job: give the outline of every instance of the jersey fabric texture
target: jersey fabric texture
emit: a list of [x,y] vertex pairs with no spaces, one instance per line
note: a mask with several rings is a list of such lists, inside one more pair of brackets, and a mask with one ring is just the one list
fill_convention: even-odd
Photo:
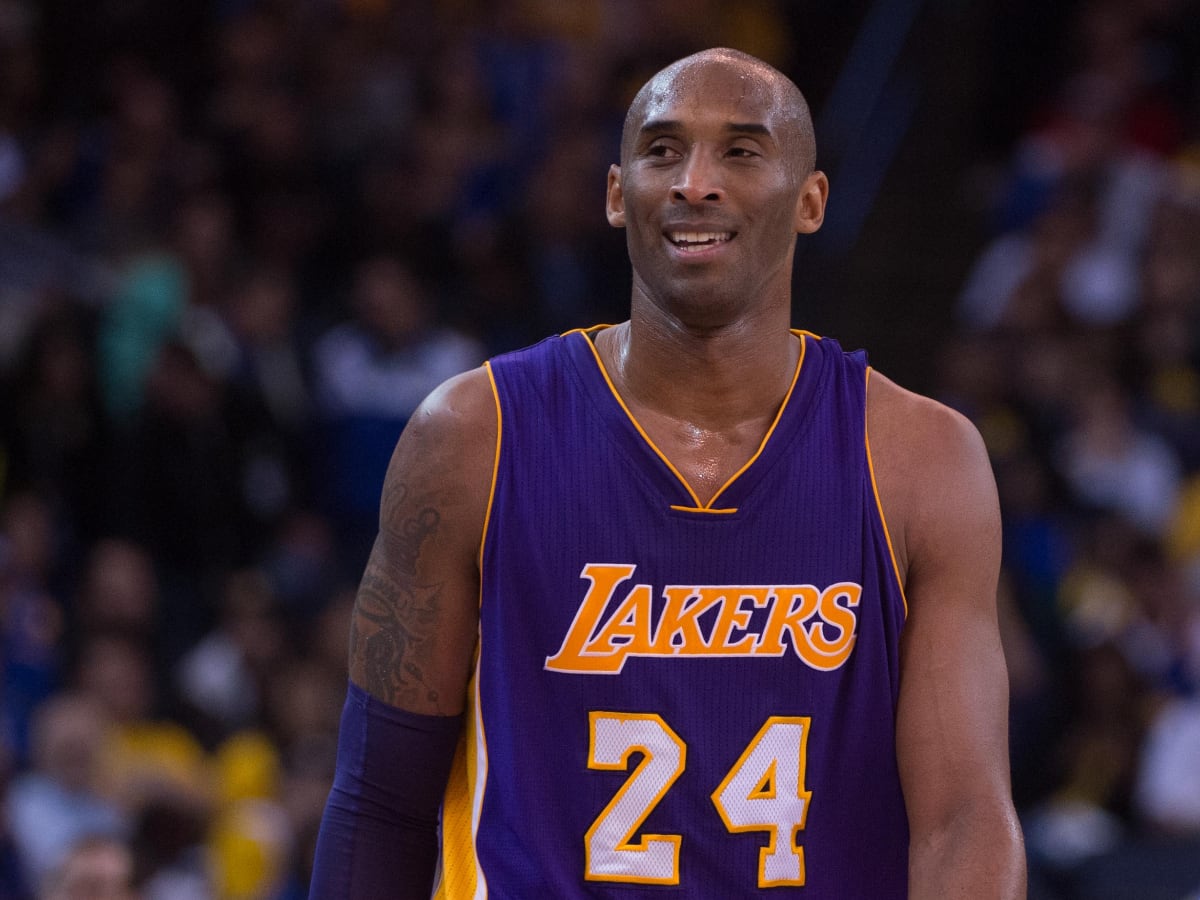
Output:
[[874,485],[865,430],[867,357],[843,351],[834,340],[796,331],[803,347],[794,382],[757,455],[708,502],[703,504],[623,405],[596,352],[592,332],[575,331],[489,362],[499,413],[499,448],[481,557],[480,640],[465,730],[444,804],[440,898],[697,897],[900,898],[906,896],[908,831],[894,748],[899,644],[907,608]]

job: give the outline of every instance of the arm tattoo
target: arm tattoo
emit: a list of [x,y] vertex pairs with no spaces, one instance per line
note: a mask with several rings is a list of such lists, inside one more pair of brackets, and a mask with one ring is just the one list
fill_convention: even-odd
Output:
[[[393,544],[387,569],[373,557],[365,572],[358,591],[350,648],[351,658],[364,688],[379,697],[395,704],[431,704],[440,710],[439,694],[426,683],[425,668],[436,652],[433,635],[441,615],[440,585],[418,584],[417,564],[423,545],[438,530],[440,515],[437,509],[427,505],[403,520],[376,540],[389,540]],[[382,522],[390,522],[408,495],[407,486],[400,484],[384,490]]]

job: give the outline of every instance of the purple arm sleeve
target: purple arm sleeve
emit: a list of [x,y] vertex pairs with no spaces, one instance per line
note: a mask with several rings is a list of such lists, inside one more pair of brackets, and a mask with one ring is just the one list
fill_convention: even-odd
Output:
[[321,822],[313,868],[309,900],[428,899],[431,894],[438,853],[438,817],[461,726],[462,716],[443,717],[414,714],[388,705],[350,683],[341,719],[335,777]]

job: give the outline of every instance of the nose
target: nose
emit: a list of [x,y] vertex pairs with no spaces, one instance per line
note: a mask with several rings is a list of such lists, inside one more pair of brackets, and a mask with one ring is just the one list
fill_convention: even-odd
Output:
[[688,154],[678,172],[678,176],[671,188],[672,199],[692,204],[698,204],[704,202],[721,202],[724,198],[724,191],[720,176],[719,167],[709,154],[699,148]]

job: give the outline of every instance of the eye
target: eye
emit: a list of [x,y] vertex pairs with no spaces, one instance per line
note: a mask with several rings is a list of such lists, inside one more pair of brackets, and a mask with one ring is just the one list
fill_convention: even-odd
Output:
[[652,158],[663,159],[673,159],[681,157],[680,151],[670,142],[663,140],[659,140],[650,144],[645,151],[645,155]]
[[747,159],[757,157],[761,155],[757,150],[747,146],[736,145],[732,147],[727,151],[729,156],[742,159]]

